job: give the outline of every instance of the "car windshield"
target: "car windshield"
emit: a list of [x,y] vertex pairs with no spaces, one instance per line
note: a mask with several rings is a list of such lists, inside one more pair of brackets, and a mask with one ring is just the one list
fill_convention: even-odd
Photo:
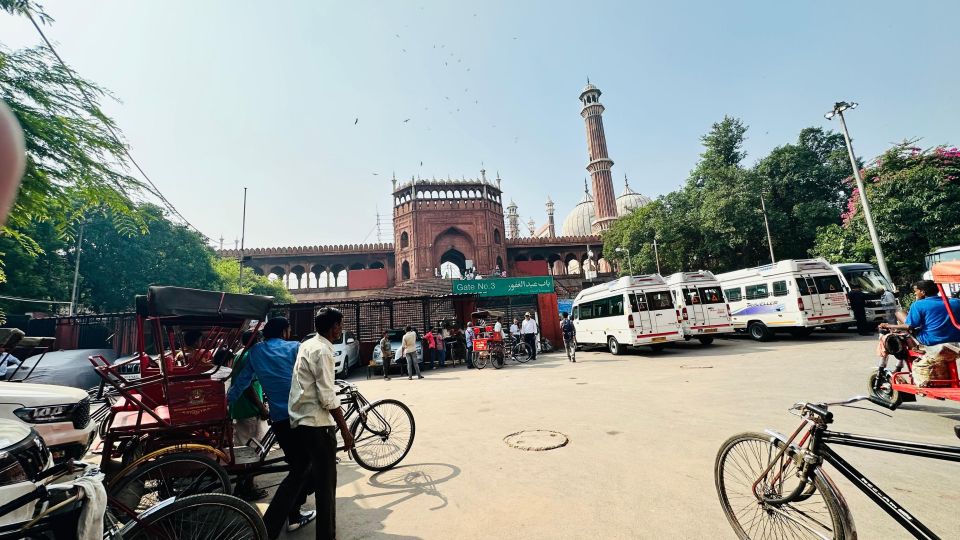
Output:
[[403,336],[406,333],[402,330],[388,330],[388,336],[391,341],[401,341]]
[[927,270],[931,270],[933,265],[937,263],[943,262],[960,260],[960,248],[954,250],[940,253],[934,253],[930,254],[925,257],[926,267]]
[[875,269],[867,269],[865,270],[858,270],[846,272],[845,276],[851,287],[859,285],[862,290],[867,293],[880,294],[887,290],[892,290],[893,286]]

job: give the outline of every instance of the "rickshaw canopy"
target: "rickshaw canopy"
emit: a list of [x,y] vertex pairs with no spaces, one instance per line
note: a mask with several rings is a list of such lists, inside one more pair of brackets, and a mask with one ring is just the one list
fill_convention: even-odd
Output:
[[264,320],[273,303],[273,298],[268,296],[230,293],[169,286],[150,286],[146,297],[136,297],[137,313],[143,316],[196,318],[214,318],[230,320]]
[[934,264],[931,271],[933,279],[936,283],[943,284],[960,283],[960,261],[950,261]]

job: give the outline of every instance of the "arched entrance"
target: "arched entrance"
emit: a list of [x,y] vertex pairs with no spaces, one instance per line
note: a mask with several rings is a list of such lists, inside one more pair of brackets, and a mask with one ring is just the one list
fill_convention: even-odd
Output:
[[440,260],[440,268],[441,276],[447,278],[460,278],[466,271],[466,257],[462,252],[452,247],[441,255]]

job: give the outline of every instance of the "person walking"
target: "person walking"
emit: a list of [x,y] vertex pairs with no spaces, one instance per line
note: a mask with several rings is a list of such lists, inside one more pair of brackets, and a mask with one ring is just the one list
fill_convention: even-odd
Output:
[[527,343],[531,350],[531,360],[535,360],[537,353],[537,345],[536,341],[537,329],[537,324],[529,312],[524,313],[524,319],[521,325],[520,331],[524,342]]
[[475,335],[474,327],[472,322],[468,322],[465,331],[465,361],[468,369],[472,369],[475,367],[473,363],[473,342]]
[[[263,328],[264,341],[250,349],[247,361],[236,377],[227,395],[228,403],[233,404],[243,395],[247,397],[257,408],[262,416],[268,416],[277,441],[284,454],[284,459],[291,467],[291,485],[286,488],[290,492],[279,498],[279,488],[264,514],[264,522],[270,539],[279,536],[285,518],[288,531],[294,531],[306,525],[316,517],[316,511],[302,512],[300,508],[314,487],[312,482],[300,483],[299,479],[304,474],[295,475],[293,471],[309,461],[305,447],[296,440],[292,431],[288,409],[288,402],[299,345],[296,341],[287,341],[289,334],[289,321],[282,317],[269,319]],[[266,405],[252,389],[252,381],[256,376],[268,400]]]
[[865,309],[866,305],[866,299],[861,287],[859,284],[853,284],[850,291],[847,293],[848,299],[856,321],[858,333],[861,335],[869,335],[870,333],[867,322]]
[[575,326],[568,316],[568,312],[563,312],[562,315],[561,326],[560,324],[564,344],[564,348],[570,362],[576,362],[575,356],[576,354],[576,330]]
[[401,342],[401,346],[400,355],[406,358],[407,363],[408,379],[411,379],[415,369],[418,379],[423,379],[420,369],[416,349],[416,342],[417,338],[412,326],[408,325],[405,329],[405,333]]
[[[341,339],[343,314],[335,308],[325,307],[320,309],[315,318],[316,336],[302,343],[299,348],[288,398],[290,422],[295,438],[303,447],[309,459],[306,463],[299,463],[279,486],[274,499],[293,496],[312,477],[315,493],[316,518],[316,540],[332,540],[336,538],[337,430],[343,439],[344,451],[349,451],[356,443],[345,421],[335,383],[335,361],[333,344]],[[298,474],[292,482],[287,481],[293,474]]]
[[379,346],[382,360],[383,375],[383,379],[387,381],[391,380],[389,375],[392,358],[394,354],[391,347],[389,332],[388,331],[384,331],[378,346]]
[[429,369],[436,369],[436,363],[437,355],[436,342],[434,334],[434,328],[430,326],[424,336],[422,341],[424,345],[423,348],[425,352],[425,364],[429,363]]
[[446,359],[446,346],[441,332],[439,328],[435,328],[433,334],[435,346],[435,353],[438,359],[439,367],[444,367]]

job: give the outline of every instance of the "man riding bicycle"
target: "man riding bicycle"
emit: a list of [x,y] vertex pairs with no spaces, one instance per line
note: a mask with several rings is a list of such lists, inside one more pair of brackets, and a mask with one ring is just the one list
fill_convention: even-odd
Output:
[[[935,283],[930,280],[920,280],[913,285],[916,297],[903,324],[881,323],[878,328],[892,330],[911,331],[920,344],[923,355],[920,360],[913,364],[914,370],[913,376],[915,384],[920,387],[930,386],[931,376],[940,364],[957,360],[956,346],[960,339],[960,329],[956,328],[952,322]],[[955,314],[960,314],[960,299],[949,299],[951,311]]]

